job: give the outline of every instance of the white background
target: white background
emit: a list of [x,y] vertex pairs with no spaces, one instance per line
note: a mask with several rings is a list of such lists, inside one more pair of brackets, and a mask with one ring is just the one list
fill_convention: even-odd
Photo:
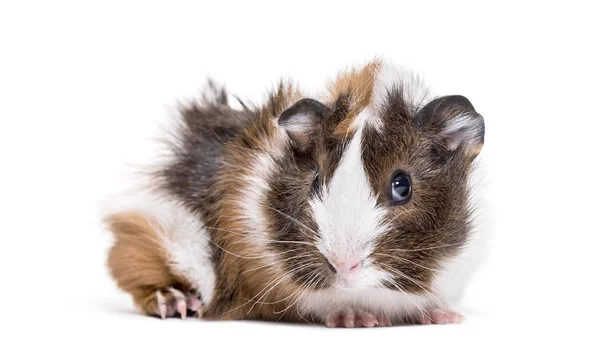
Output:
[[[554,350],[598,354],[598,251],[600,236],[598,229],[599,98],[598,12],[591,2],[489,3],[423,2],[414,0],[407,3],[299,1],[266,3],[214,1],[207,3],[95,2],[3,1],[0,6],[0,136],[1,172],[0,322],[3,353],[27,353],[32,350],[69,353],[300,353],[476,353],[505,350],[524,351]],[[153,141],[179,101],[196,97],[208,74],[242,97],[258,101],[280,76],[297,78],[309,91],[318,89],[342,67],[362,63],[376,55],[423,73],[438,94],[465,94],[486,119],[486,142],[482,155],[488,172],[485,194],[491,211],[489,259],[468,289],[462,309],[468,319],[458,326],[417,326],[352,330],[246,322],[210,322],[191,319],[162,321],[136,314],[129,297],[117,290],[103,266],[110,239],[99,223],[98,205],[107,194],[121,190],[133,165],[151,160]]]

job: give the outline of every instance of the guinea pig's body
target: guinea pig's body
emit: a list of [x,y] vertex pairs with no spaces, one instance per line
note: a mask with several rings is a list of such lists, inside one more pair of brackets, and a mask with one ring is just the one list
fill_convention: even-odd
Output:
[[433,323],[459,322],[462,317],[452,309],[470,272],[474,249],[468,179],[475,159],[483,144],[484,121],[463,96],[446,96],[432,100],[414,76],[375,60],[362,68],[340,74],[330,86],[324,102],[304,98],[292,84],[280,84],[261,108],[231,109],[223,92],[213,88],[214,97],[184,108],[167,159],[152,174],[145,185],[123,196],[107,214],[106,222],[117,239],[109,254],[108,266],[119,287],[131,294],[136,304],[148,315],[184,317],[191,311],[210,319],[254,319],[325,323],[329,326],[379,326],[404,322]]

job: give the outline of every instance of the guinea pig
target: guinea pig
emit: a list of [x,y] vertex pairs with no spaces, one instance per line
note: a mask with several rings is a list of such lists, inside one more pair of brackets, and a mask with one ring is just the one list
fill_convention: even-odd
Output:
[[329,83],[320,100],[305,97],[293,82],[280,82],[262,106],[230,105],[227,92],[212,85],[202,99],[183,107],[167,148],[167,158],[153,167],[139,187],[120,196],[106,213],[104,221],[116,239],[108,254],[108,269],[120,288],[133,296],[134,302],[143,313],[161,318],[195,316],[210,319],[250,319],[324,324],[329,327],[373,327],[405,323],[430,324],[459,323],[464,317],[454,309],[472,269],[467,263],[476,252],[470,178],[484,141],[484,121],[467,98],[457,95],[433,97],[415,74],[375,59],[363,67],[345,70]]

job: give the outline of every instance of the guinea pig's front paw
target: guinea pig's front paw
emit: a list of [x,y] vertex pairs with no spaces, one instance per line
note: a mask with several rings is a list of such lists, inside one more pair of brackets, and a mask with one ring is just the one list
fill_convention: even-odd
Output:
[[330,328],[341,327],[351,328],[356,327],[362,327],[371,328],[377,326],[391,326],[391,323],[388,317],[384,315],[375,316],[367,312],[361,310],[345,309],[346,310],[330,313],[327,315],[325,325]]
[[141,305],[145,312],[150,315],[158,316],[163,319],[170,317],[174,317],[178,316],[185,320],[189,310],[196,313],[197,317],[202,317],[203,305],[199,297],[194,294],[185,292],[171,287],[164,290],[159,290],[149,295]]
[[417,322],[424,325],[433,324],[448,324],[459,323],[463,321],[464,317],[460,314],[456,312],[440,309],[433,309],[427,313],[420,316]]

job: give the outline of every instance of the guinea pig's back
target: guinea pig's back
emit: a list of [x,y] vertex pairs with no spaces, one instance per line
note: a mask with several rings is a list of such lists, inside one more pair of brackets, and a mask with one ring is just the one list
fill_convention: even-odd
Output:
[[209,193],[217,179],[219,171],[223,165],[223,157],[225,153],[225,144],[229,142],[235,137],[253,120],[258,116],[258,111],[247,108],[242,102],[240,109],[235,109],[228,103],[227,96],[224,90],[218,89],[211,85],[202,100],[187,105],[181,108],[178,124],[169,145],[169,159],[157,171],[161,187],[166,192],[182,202],[193,210],[200,212],[209,206]]
[[111,274],[121,289],[132,295],[135,303],[145,314],[163,317],[186,316],[186,308],[202,315],[202,307],[210,305],[217,276],[212,259],[211,235],[206,223],[206,216],[216,214],[210,212],[215,201],[214,186],[223,163],[226,143],[234,138],[257,114],[244,106],[239,111],[228,105],[224,91],[211,87],[212,100],[206,94],[204,99],[182,107],[176,124],[169,134],[166,159],[151,169],[150,185],[142,183],[130,190],[107,199],[103,209],[104,221],[107,228],[114,236],[114,243],[109,252],[107,264]]

